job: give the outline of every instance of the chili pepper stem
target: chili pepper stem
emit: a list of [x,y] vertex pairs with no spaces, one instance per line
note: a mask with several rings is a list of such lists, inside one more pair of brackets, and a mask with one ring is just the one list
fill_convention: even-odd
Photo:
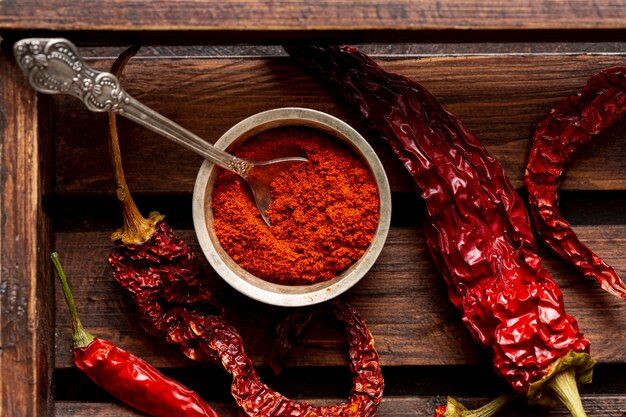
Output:
[[[165,217],[157,212],[151,212],[147,219],[142,216],[137,207],[128,188],[123,170],[115,114],[109,112],[109,124],[110,138],[109,145],[110,155],[115,174],[117,198],[121,205],[124,224],[123,228],[114,232],[111,236],[112,241],[120,240],[125,244],[142,244],[151,238],[154,233],[156,224]],[[137,53],[140,47],[136,45],[125,50],[115,62],[112,67],[111,71],[115,76],[119,77],[126,63]]]
[[497,398],[477,409],[469,410],[457,401],[448,396],[448,400],[445,413],[441,416],[446,417],[490,417],[494,415],[503,408],[510,402],[517,397],[517,393],[511,393],[505,394]]
[[576,380],[575,369],[570,368],[555,375],[548,385],[554,392],[559,400],[563,403],[570,412],[573,417],[587,417],[580,398]]
[[72,330],[73,348],[80,348],[88,346],[94,338],[94,337],[85,330],[78,316],[77,310],[72,293],[57,253],[53,252],[50,256],[52,262],[54,266],[61,284],[62,290],[68,306],[71,318],[72,326]]

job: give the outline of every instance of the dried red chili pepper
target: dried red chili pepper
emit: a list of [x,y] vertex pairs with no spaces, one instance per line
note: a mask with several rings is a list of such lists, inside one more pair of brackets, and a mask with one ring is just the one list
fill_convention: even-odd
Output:
[[335,316],[340,320],[347,330],[350,354],[350,366],[352,374],[352,388],[348,401],[342,404],[316,407],[306,402],[295,402],[272,390],[261,382],[250,360],[245,353],[241,338],[233,328],[225,324],[223,320],[216,320],[210,317],[193,317],[193,313],[186,317],[189,321],[189,327],[194,330],[185,336],[191,338],[185,343],[193,343],[197,350],[206,357],[213,355],[219,356],[225,369],[234,376],[231,391],[238,404],[249,416],[268,417],[307,416],[329,417],[333,416],[350,417],[369,417],[374,415],[381,400],[384,386],[381,370],[371,334],[366,328],[364,320],[347,304],[336,301],[331,304]]
[[[109,119],[111,138],[111,152],[118,189],[117,194],[122,206],[125,227],[111,236],[118,244],[112,249],[109,259],[114,278],[132,295],[143,328],[149,333],[177,346],[189,358],[202,361],[219,362],[233,377],[231,392],[239,405],[249,416],[264,417],[292,417],[301,416],[316,417],[373,417],[381,400],[384,383],[372,337],[363,320],[350,306],[336,302],[332,304],[335,316],[347,327],[353,384],[348,402],[331,406],[315,407],[306,402],[294,402],[275,392],[261,382],[244,350],[241,335],[214,310],[219,308],[199,271],[199,262],[189,246],[175,236],[160,214],[152,212],[148,220],[142,217],[133,201],[124,178],[114,114]],[[116,76],[130,56],[122,56],[112,71]]]
[[87,333],[80,321],[71,291],[57,254],[53,253],[51,258],[59,278],[70,313],[72,322],[73,356],[76,366],[98,385],[123,402],[152,416],[170,417],[174,415],[218,417],[217,413],[194,392],[175,381],[163,375],[148,363],[107,341],[97,338]]
[[[132,293],[144,329],[152,335],[161,331],[154,328],[154,321],[150,318],[164,315],[160,304],[188,306],[205,309],[208,314],[222,314],[222,309],[215,299],[206,281],[202,275],[200,262],[189,246],[175,235],[170,226],[163,221],[164,216],[152,211],[147,219],[143,217],[136,206],[128,188],[123,171],[115,115],[109,112],[110,151],[117,187],[117,196],[122,208],[124,224],[123,228],[113,233],[111,239],[115,242],[121,242],[111,252],[109,261],[114,271],[114,276],[122,286]],[[119,77],[128,60],[138,52],[138,47],[131,47],[116,60],[111,70],[113,74]],[[167,321],[158,325],[165,326]]]
[[[132,256],[137,254],[136,250],[120,250],[119,246],[112,254],[111,261],[116,279],[126,288],[130,288],[144,328],[150,333],[178,347],[185,355],[194,360],[218,362],[233,376],[231,392],[238,404],[248,415],[261,417],[316,416],[368,417],[374,415],[381,400],[384,384],[377,353],[374,348],[372,337],[361,317],[348,305],[337,302],[332,303],[335,315],[345,326],[349,336],[350,366],[353,377],[353,385],[348,402],[331,406],[315,407],[306,402],[294,402],[272,390],[261,382],[250,360],[245,353],[241,335],[221,317],[208,314],[205,309],[175,304],[171,307],[154,288],[168,288],[160,284],[168,279],[157,272],[150,274],[149,269],[134,269]],[[156,240],[152,239],[143,246],[160,249],[158,234]],[[157,227],[164,227],[162,221]],[[143,297],[146,292],[150,297]]]
[[575,319],[566,314],[560,289],[541,265],[528,216],[521,198],[516,194],[499,163],[490,156],[482,144],[455,116],[444,110],[431,93],[419,84],[400,75],[387,72],[364,54],[350,46],[304,46],[286,48],[290,55],[330,83],[392,148],[411,174],[427,204],[426,234],[429,247],[438,268],[448,283],[450,300],[462,311],[463,320],[473,337],[493,351],[495,368],[519,392],[525,392],[532,401],[550,404],[557,399],[562,400],[575,416],[585,416],[578,394],[575,378],[581,383],[590,381],[593,361],[588,354],[589,343],[580,332]]
[[605,70],[591,77],[580,93],[569,97],[552,109],[544,119],[539,123],[535,132],[526,170],[525,183],[529,193],[530,212],[537,230],[548,246],[557,254],[580,270],[584,275],[595,278],[600,282],[603,289],[618,297],[626,299],[626,285],[612,268],[578,239],[570,224],[563,218],[558,209],[559,199],[559,190],[564,180],[565,168],[579,150],[595,136],[610,126],[626,113],[626,67],[618,67]]

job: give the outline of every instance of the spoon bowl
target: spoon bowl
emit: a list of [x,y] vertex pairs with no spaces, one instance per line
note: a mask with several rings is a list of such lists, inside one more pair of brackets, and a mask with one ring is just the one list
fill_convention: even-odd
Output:
[[270,220],[265,214],[271,203],[270,185],[274,179],[281,175],[286,170],[295,164],[306,162],[308,159],[301,157],[287,157],[285,158],[279,158],[264,162],[253,162],[251,167],[244,178],[248,183],[252,191],[255,203],[263,219],[267,226],[271,226]]

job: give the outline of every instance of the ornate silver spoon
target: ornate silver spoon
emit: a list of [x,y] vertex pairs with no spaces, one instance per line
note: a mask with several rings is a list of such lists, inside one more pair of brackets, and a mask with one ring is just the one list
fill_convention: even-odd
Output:
[[235,172],[247,181],[251,189],[257,206],[264,221],[270,226],[269,220],[265,214],[271,202],[271,198],[269,186],[272,180],[294,163],[306,162],[306,158],[298,157],[280,158],[263,162],[255,162],[239,158],[214,147],[203,139],[136,100],[122,88],[118,79],[111,73],[97,71],[89,67],[81,57],[75,45],[66,39],[58,38],[29,38],[18,41],[14,46],[14,54],[19,66],[27,76],[31,85],[39,92],[49,94],[69,94],[81,99],[88,109],[95,112],[113,112],[125,117],[187,148],[223,168]]

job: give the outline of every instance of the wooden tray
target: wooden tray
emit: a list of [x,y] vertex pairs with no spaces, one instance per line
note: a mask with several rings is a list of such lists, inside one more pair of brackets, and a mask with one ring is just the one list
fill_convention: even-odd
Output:
[[[71,281],[84,324],[94,333],[138,355],[200,393],[224,416],[238,415],[229,393],[229,378],[220,368],[191,362],[140,331],[131,303],[113,280],[106,259],[111,246],[109,234],[121,224],[108,157],[106,116],[89,113],[75,98],[37,96],[13,63],[9,42],[41,29],[91,44],[80,47],[92,66],[107,69],[129,40],[138,38],[158,46],[147,46],[129,63],[122,81],[132,95],[212,142],[232,125],[255,112],[283,106],[301,106],[322,110],[344,119],[366,135],[384,161],[393,191],[393,226],[382,255],[368,276],[345,296],[367,320],[376,341],[386,377],[385,398],[378,417],[428,416],[452,394],[474,407],[507,389],[492,370],[489,357],[472,342],[446,297],[444,285],[426,250],[421,225],[425,209],[409,178],[387,147],[370,134],[323,86],[288,59],[278,45],[285,39],[364,42],[363,48],[386,68],[419,80],[468,125],[503,164],[514,185],[522,191],[522,174],[534,125],[557,101],[578,91],[588,78],[601,69],[626,63],[626,44],[614,41],[626,33],[626,9],[604,0],[595,2],[595,8],[576,2],[521,2],[515,6],[474,1],[433,3],[404,1],[355,4],[341,1],[312,3],[176,2],[177,8],[160,1],[131,6],[112,1],[101,2],[102,14],[89,13],[68,1],[54,0],[21,8],[0,2],[0,34],[6,38],[0,60],[0,205],[2,212],[0,249],[2,273],[0,289],[0,416],[139,416],[97,388],[71,364],[68,314],[46,258],[53,248],[59,252]],[[286,371],[277,378],[268,371],[266,355],[275,326],[290,310],[264,306],[233,292],[204,264],[231,322],[241,330],[246,347],[266,382],[289,397],[323,403],[345,399],[350,383],[342,334],[330,323],[315,322],[288,357]],[[571,167],[562,194],[562,211],[585,241],[621,273],[625,273],[626,148],[622,143],[626,120],[595,139]],[[626,303],[619,301],[542,249],[546,265],[562,288],[568,309],[592,343],[592,354],[598,361],[593,384],[581,390],[590,417],[622,416],[626,409]],[[191,191],[201,158],[123,119],[119,124],[123,158],[130,187],[142,211],[159,210],[200,255],[191,224]],[[565,408],[549,410],[517,402],[503,416],[567,416]],[[264,42],[260,45],[226,45],[235,42]],[[43,9],[60,11],[51,15]]]

